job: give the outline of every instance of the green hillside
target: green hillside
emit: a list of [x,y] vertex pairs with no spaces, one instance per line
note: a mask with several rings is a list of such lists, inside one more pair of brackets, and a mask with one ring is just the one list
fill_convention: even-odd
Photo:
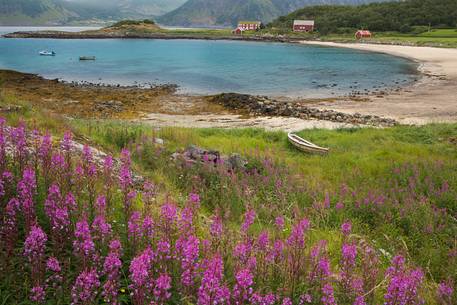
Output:
[[400,2],[375,3],[366,5],[354,6],[320,6],[306,7],[298,10],[286,16],[281,17],[272,22],[269,26],[276,28],[291,28],[294,19],[315,19],[317,27],[320,33],[339,33],[356,28],[364,28],[378,32],[395,31],[407,33],[417,31],[421,32],[426,30],[430,27],[440,27],[451,28],[456,27],[457,19],[457,1],[453,0],[408,0]]
[[177,9],[159,18],[160,23],[168,25],[193,26],[210,26],[214,25],[225,26],[235,26],[239,20],[246,19],[260,20],[264,22],[270,22],[275,18],[293,11],[298,8],[309,5],[330,4],[357,4],[377,1],[375,0],[190,0]]

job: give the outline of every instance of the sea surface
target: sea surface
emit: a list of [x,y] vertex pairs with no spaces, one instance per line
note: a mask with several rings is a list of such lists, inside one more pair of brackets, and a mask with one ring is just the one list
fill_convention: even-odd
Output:
[[[405,59],[383,54],[365,52],[347,49],[291,44],[254,42],[189,40],[143,40],[115,39],[81,40],[25,39],[6,39],[0,38],[0,69],[10,69],[24,72],[35,73],[47,78],[57,78],[67,81],[85,81],[97,83],[128,85],[143,84],[164,84],[171,83],[179,85],[180,92],[192,94],[210,94],[224,92],[233,92],[277,96],[304,97],[326,97],[346,95],[355,90],[363,92],[381,88],[391,88],[401,85],[405,85],[417,78],[417,64]],[[58,54],[54,57],[39,56],[41,50],[54,51]],[[96,61],[79,61],[79,56],[96,56]],[[0,33],[30,29],[0,28]],[[70,28],[76,31],[82,28]]]

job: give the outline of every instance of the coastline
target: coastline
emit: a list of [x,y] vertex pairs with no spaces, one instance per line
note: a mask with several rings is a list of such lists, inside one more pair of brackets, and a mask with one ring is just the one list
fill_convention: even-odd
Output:
[[[349,48],[362,51],[383,53],[412,60],[419,64],[419,81],[400,89],[389,91],[382,95],[373,94],[366,96],[362,99],[350,97],[339,97],[317,100],[295,99],[323,111],[334,111],[353,115],[358,113],[392,119],[402,124],[415,124],[420,125],[430,123],[457,122],[457,49],[361,43],[343,43],[281,39],[261,37],[225,37],[221,36],[203,37],[198,36],[188,37],[171,37],[164,33],[155,33],[148,38],[155,39],[194,39],[262,41],[296,43],[307,45],[317,45],[325,47]],[[164,97],[159,99],[160,109],[168,109],[160,112],[148,111],[143,107],[136,107],[136,113],[141,112],[136,120],[142,121],[163,126],[175,126],[188,127],[193,126],[230,128],[235,127],[261,127],[269,129],[296,130],[310,128],[341,128],[355,126],[350,124],[324,123],[329,121],[323,121],[276,116],[272,117],[262,115],[254,117],[248,117],[218,108],[216,112],[206,111],[208,104],[203,99],[185,95],[157,94]],[[185,108],[193,108],[192,113],[181,113],[169,112],[168,107],[164,106],[165,96],[172,97],[173,102],[185,104]],[[82,33],[55,32],[47,32],[48,38],[66,39],[59,34],[65,35],[69,34],[73,38],[88,38],[86,33],[78,37]],[[92,38],[118,38],[112,35],[101,37],[97,35]],[[29,32],[34,35],[43,35],[45,32]],[[146,38],[133,36],[129,37],[124,36],[119,38]],[[197,102],[198,106],[194,108],[190,104]],[[124,118],[132,119],[132,113]],[[59,33],[58,37],[54,36]]]
[[369,96],[367,101],[360,101],[348,99],[337,100],[330,102],[319,102],[316,107],[349,113],[362,112],[367,114],[390,117],[404,124],[410,124],[421,125],[429,123],[436,123],[457,122],[457,49],[377,44],[357,43],[341,43],[314,41],[301,41],[300,44],[311,45],[317,45],[327,47],[349,48],[362,51],[383,53],[413,60],[420,64],[419,71],[422,77],[415,83],[397,92],[391,92],[384,96]]

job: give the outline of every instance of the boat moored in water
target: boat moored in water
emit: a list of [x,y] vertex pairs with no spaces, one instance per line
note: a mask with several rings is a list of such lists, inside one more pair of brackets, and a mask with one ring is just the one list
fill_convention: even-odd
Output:
[[329,148],[324,148],[316,145],[306,140],[305,140],[297,135],[292,133],[288,133],[288,139],[291,144],[298,149],[304,152],[310,153],[321,154],[326,154],[329,152]]
[[80,56],[79,59],[81,61],[91,60],[95,60],[97,58],[94,56]]
[[44,56],[54,56],[57,54],[53,51],[41,51],[40,50],[39,55]]

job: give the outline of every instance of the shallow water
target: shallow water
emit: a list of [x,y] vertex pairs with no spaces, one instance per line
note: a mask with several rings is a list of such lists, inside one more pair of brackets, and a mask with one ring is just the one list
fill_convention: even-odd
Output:
[[[408,60],[387,55],[346,49],[275,43],[229,41],[179,40],[138,40],[116,39],[84,40],[24,39],[0,39],[0,68],[40,74],[47,78],[58,78],[68,81],[84,81],[126,85],[152,83],[156,84],[171,83],[178,84],[182,93],[205,94],[224,92],[233,92],[279,96],[327,97],[349,94],[353,89],[361,91],[377,88],[388,88],[411,82],[416,76],[416,64]],[[40,50],[53,50],[58,54],[54,57],[46,57],[37,55]],[[81,55],[93,55],[97,57],[97,61],[78,61]]]

